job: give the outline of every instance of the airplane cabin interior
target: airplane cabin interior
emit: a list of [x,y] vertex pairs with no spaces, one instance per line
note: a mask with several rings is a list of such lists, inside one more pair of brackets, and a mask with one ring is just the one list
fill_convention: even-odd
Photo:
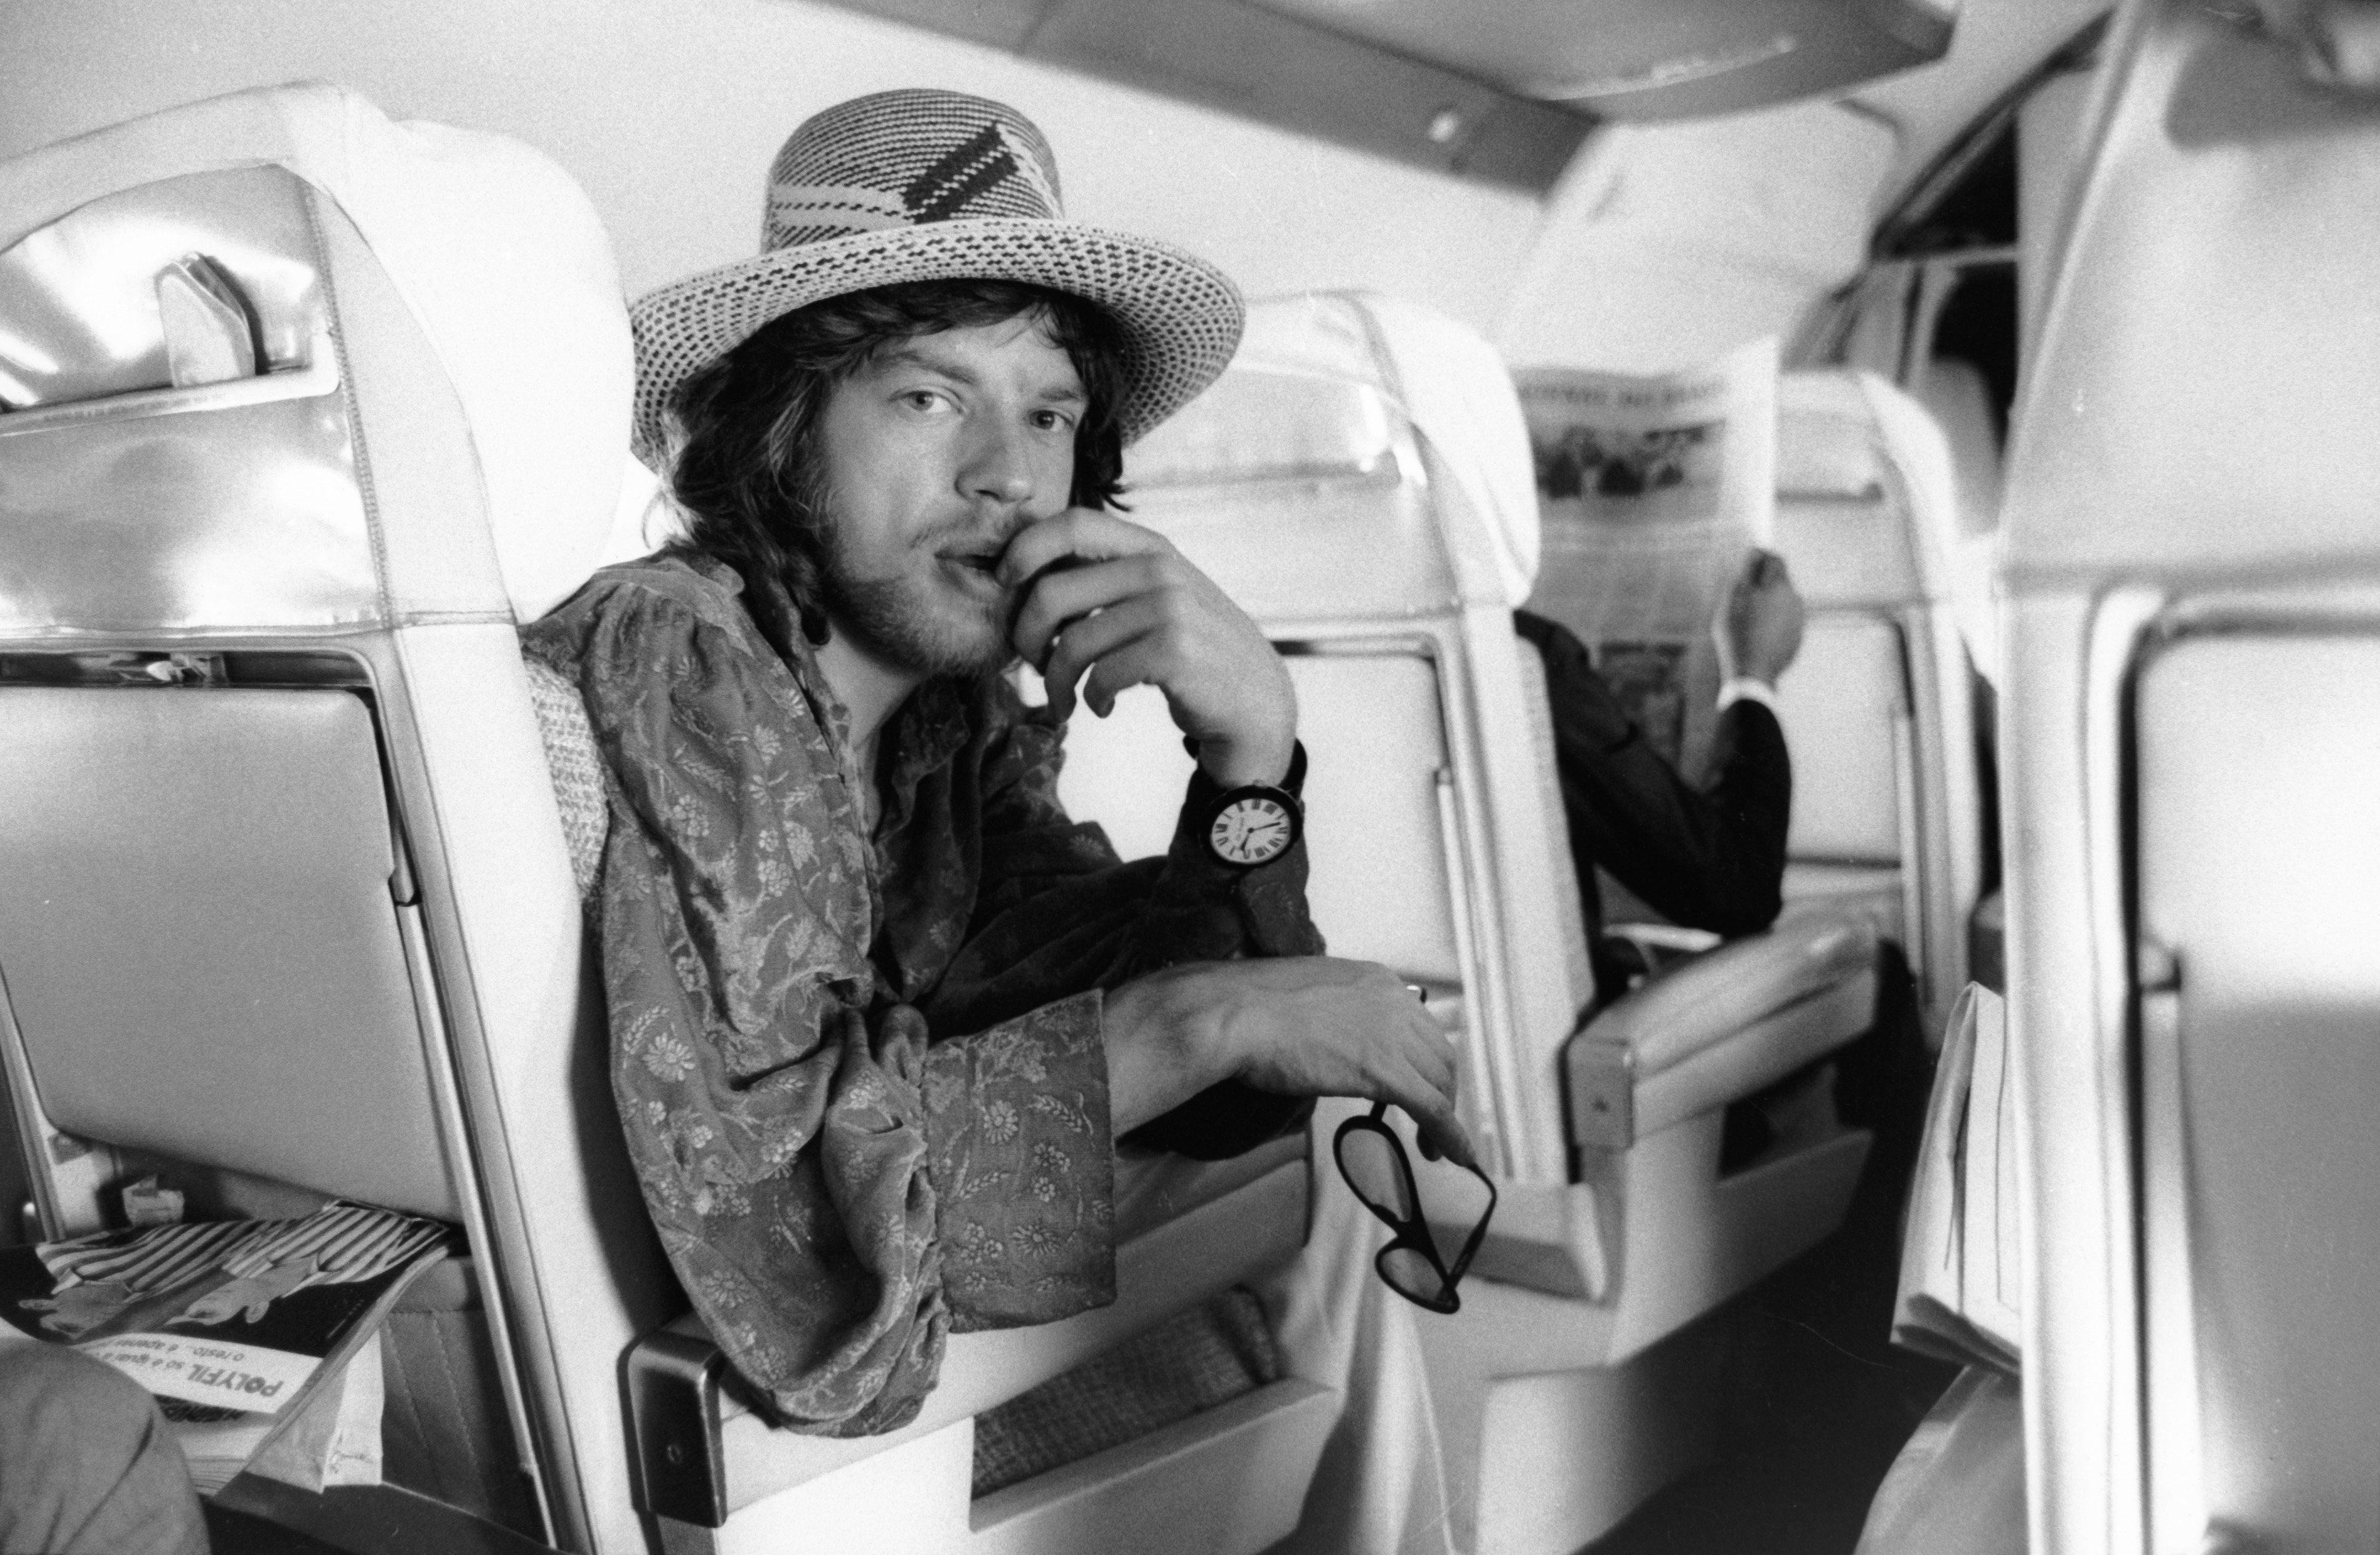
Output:
[[[378,1209],[442,1227],[446,1257],[397,1278],[289,1411],[198,1482],[217,1551],[620,1555],[1961,1552],[2170,1555],[2380,1549],[2373,1191],[2380,1196],[2380,821],[2362,793],[2380,747],[2380,6],[2360,0],[0,0],[0,1344],[132,1342],[131,1307],[68,1324],[75,1239]],[[1310,1123],[1220,1160],[1106,1138],[1112,1298],[1052,1322],[951,1332],[917,1412],[872,1435],[791,1429],[696,1306],[623,1140],[601,921],[623,833],[616,735],[520,632],[688,530],[635,441],[636,298],[752,252],[755,188],[788,128],[844,98],[916,87],[997,99],[1047,133],[1065,215],[1202,255],[1247,299],[1229,367],[1123,456],[1127,512],[1255,624],[1294,691],[1305,903],[1332,955],[1384,966],[1417,996],[1451,1058],[1475,1178],[1396,1113],[1325,1097]],[[1776,899],[1744,929],[1706,930],[1575,832],[1563,654],[1518,611],[1574,640],[1662,762],[1716,794],[1745,695],[1772,711],[1792,769]],[[1072,711],[1051,802],[1133,861],[1167,856],[1199,756],[1155,686]],[[1790,668],[1746,692],[1713,613],[1751,545],[1779,558],[1797,602]],[[1592,393],[1608,410],[1698,405],[1684,433],[1548,431]],[[1402,1164],[1403,1221],[1351,1184],[1367,1125]],[[1395,1281],[1381,1220],[1437,1270],[1439,1309]],[[177,1428],[255,1418],[165,1391]],[[1026,708],[1052,697],[1029,663],[1008,675]],[[1196,1382],[1147,1403],[1160,1359]]]

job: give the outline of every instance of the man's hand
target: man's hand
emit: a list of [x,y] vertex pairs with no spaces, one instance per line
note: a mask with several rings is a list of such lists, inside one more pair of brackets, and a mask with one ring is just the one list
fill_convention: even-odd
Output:
[[1798,653],[1803,637],[1804,609],[1781,557],[1756,547],[1748,553],[1743,568],[1730,589],[1713,626],[1722,679],[1749,678],[1773,686]]
[[1342,1096],[1390,1100],[1413,1116],[1426,1146],[1469,1166],[1476,1156],[1455,1111],[1456,1069],[1450,1039],[1397,976],[1375,964],[1323,956],[1198,963],[1170,968],[1122,987],[1107,996],[1105,1039],[1110,1058],[1111,1121],[1117,1135],[1147,1122],[1224,1077],[1236,1077],[1256,1088],[1292,1096]]
[[1076,681],[1088,672],[1080,695],[1103,718],[1121,691],[1144,682],[1160,688],[1176,726],[1198,742],[1200,766],[1220,786],[1281,782],[1287,773],[1295,738],[1295,699],[1284,665],[1255,624],[1208,578],[1152,530],[1104,513],[1077,508],[1022,529],[1010,543],[999,565],[1000,581],[1023,595],[1011,635],[1011,645],[1043,674],[1051,704],[1061,718],[1072,714]]

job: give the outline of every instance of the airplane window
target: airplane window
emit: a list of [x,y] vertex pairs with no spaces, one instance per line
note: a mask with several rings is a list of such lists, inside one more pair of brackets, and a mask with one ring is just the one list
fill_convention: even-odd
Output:
[[1878,258],[1912,258],[2014,245],[2018,233],[2018,161],[2015,115],[2011,111],[1968,149],[1961,149],[1936,176],[1942,181],[1937,194],[1922,184],[1914,211],[1905,210],[1879,231],[1876,250]]
[[1991,415],[1994,443],[2004,450],[2016,388],[2018,343],[2018,290],[2016,263],[2011,261],[1962,266],[1935,318],[1926,355],[1933,361],[1956,360],[1969,365],[1983,381]]

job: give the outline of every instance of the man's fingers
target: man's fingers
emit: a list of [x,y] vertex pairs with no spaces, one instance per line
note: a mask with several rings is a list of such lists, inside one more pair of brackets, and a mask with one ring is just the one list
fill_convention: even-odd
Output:
[[1444,1156],[1465,1167],[1479,1171],[1480,1165],[1475,1149],[1463,1124],[1451,1107],[1448,1106],[1438,1112],[1413,1112],[1420,1142],[1426,1156],[1434,1159]]
[[1168,646],[1154,632],[1142,632],[1122,646],[1100,655],[1082,688],[1083,699],[1099,717],[1105,718],[1111,711],[1116,697],[1133,686],[1145,684],[1162,685],[1178,661]]
[[1110,514],[1074,507],[1056,517],[1031,524],[1012,538],[996,572],[1000,581],[1009,588],[1017,588],[1055,561],[1070,555],[1095,562],[1133,554],[1172,553],[1172,544],[1155,531]]
[[1046,675],[1052,638],[1081,618],[1150,591],[1158,582],[1157,557],[1135,556],[1103,561],[1062,571],[1045,572],[1037,578],[1024,599],[1011,632],[1011,644],[1026,662],[1041,666]]
[[1087,668],[1093,671],[1090,682],[1082,687],[1082,695],[1103,718],[1119,691],[1149,676],[1144,672],[1155,666],[1135,660],[1128,665],[1115,662],[1146,638],[1162,618],[1162,608],[1147,596],[1135,596],[1114,606],[1074,621],[1056,635],[1042,672],[1049,694],[1061,717],[1071,715],[1076,684]]

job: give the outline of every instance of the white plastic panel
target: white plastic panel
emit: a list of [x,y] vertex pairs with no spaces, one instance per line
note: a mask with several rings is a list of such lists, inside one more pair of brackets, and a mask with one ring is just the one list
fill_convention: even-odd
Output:
[[0,698],[0,966],[42,1108],[68,1132],[452,1220],[458,1214],[434,1115],[430,1075],[390,892],[392,834],[370,717],[359,699],[336,691],[10,688]]
[[1775,548],[1786,559],[1794,584],[1811,608],[1891,608],[1925,596],[1911,551],[1905,516],[1878,487],[1870,486],[1847,495],[1781,487],[1776,514]]
[[[2380,1545],[2380,1501],[2372,1495],[2371,1444],[2380,1434],[2380,1362],[2369,1340],[2373,1293],[2380,1288],[2380,812],[2369,796],[2380,759],[2380,637],[2192,639],[2159,655],[2141,676],[2137,705],[2140,899],[2143,933],[2179,965],[2178,1117],[2149,1117],[2151,1133],[2179,1140],[2180,1181],[2152,1175],[2143,1187],[2148,1223],[2185,1226],[2189,1290],[2151,1293],[2187,1300],[2181,1323],[2155,1330],[2145,1359],[2153,1416],[2189,1407],[2194,1368],[2198,1440],[2151,1456],[2153,1485],[2194,1455],[2194,1483],[2161,1485],[2158,1549],[2220,1521],[2265,1549],[2349,1549]],[[2194,1354],[2173,1357],[2156,1338],[2195,1330]]]
[[1777,687],[1779,714],[1793,762],[1793,801],[1788,851],[1791,859],[1876,865],[1902,862],[1900,733],[1909,715],[1900,632],[1891,621],[1850,614],[1810,621],[1802,651]]
[[1960,524],[1958,496],[1949,443],[1926,408],[1873,373],[1830,371],[1785,374],[1779,382],[1776,549],[1786,558],[1805,601],[1815,609],[1893,607],[1949,597],[1950,575],[1948,553]]
[[1438,784],[1447,757],[1434,664],[1415,655],[1299,657],[1291,661],[1310,763],[1306,785],[1307,839],[1314,868],[1307,892],[1316,920],[1334,954],[1378,961],[1404,975],[1443,984],[1461,984]]
[[[1309,766],[1305,791],[1311,909],[1334,954],[1377,960],[1415,978],[1460,984],[1436,777],[1447,759],[1434,665],[1425,657],[1386,653],[1290,657]],[[1162,853],[1172,839],[1192,764],[1157,692],[1144,687],[1125,694],[1104,723],[1081,711],[1071,724],[1059,793],[1072,817],[1099,823],[1125,858]]]

